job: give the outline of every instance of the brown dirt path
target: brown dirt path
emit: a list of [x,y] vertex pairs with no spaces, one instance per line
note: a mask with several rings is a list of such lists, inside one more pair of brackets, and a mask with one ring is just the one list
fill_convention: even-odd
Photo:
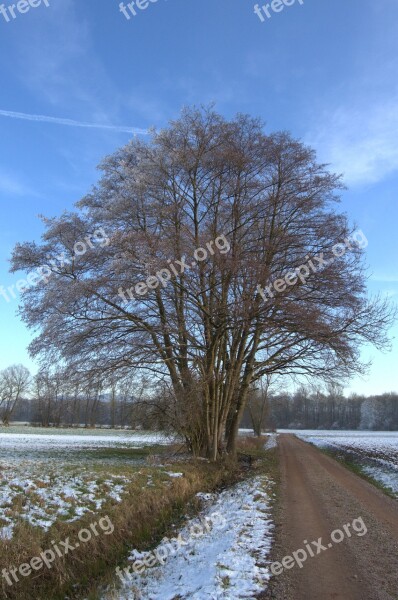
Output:
[[[315,556],[308,558],[300,569],[297,565],[272,578],[270,590],[261,597],[283,600],[398,600],[398,502],[388,497],[376,488],[315,448],[292,435],[279,435],[279,448],[281,468],[281,499],[276,520],[276,539],[272,560],[279,561],[299,549],[305,549],[304,539],[310,544]],[[368,531],[361,537],[353,530],[352,523],[361,516]],[[345,536],[341,543],[332,543],[331,533],[339,528]],[[326,549],[317,554],[317,546],[310,543],[321,538]],[[347,535],[343,528],[345,524],[350,524],[351,538]],[[356,527],[360,530],[360,522],[356,521]]]

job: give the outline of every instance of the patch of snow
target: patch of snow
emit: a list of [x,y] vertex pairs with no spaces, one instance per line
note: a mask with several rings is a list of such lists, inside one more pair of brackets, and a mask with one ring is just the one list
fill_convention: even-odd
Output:
[[368,466],[363,466],[362,468],[365,473],[373,478],[384,486],[390,489],[398,498],[398,480],[397,473],[391,471],[387,468],[384,469],[380,467]]
[[[122,496],[130,480],[125,476],[108,474],[104,480],[98,478],[98,474],[82,471],[73,475],[69,472],[64,470],[60,464],[56,467],[30,461],[14,464],[11,468],[1,464],[0,495],[0,519],[7,524],[0,531],[0,536],[10,539],[16,520],[22,519],[34,526],[47,530],[61,517],[68,522],[76,520],[86,513],[99,510],[105,502],[111,499],[116,502],[121,502]],[[14,506],[22,496],[23,502]]]
[[10,525],[0,528],[0,539],[4,540],[8,540],[12,539],[13,535],[13,525]]
[[267,441],[264,447],[267,450],[273,449],[273,448],[277,447],[277,440],[278,434],[276,433],[269,433],[267,437]]
[[[193,537],[193,526],[198,524],[198,519],[191,519],[179,534],[185,543],[174,554],[170,552],[164,564],[148,568],[142,575],[131,571],[122,588],[108,590],[102,599],[157,600],[189,599],[196,600],[230,600],[252,598],[266,588],[270,577],[268,556],[271,548],[273,526],[270,516],[270,503],[272,482],[265,476],[259,476],[253,479],[240,483],[216,495],[202,494],[198,496],[213,502],[201,514],[200,522],[214,520],[215,514],[219,517],[210,531],[203,530],[203,536]],[[132,551],[130,558],[133,561],[143,554]],[[168,540],[164,540],[153,553],[164,547]]]

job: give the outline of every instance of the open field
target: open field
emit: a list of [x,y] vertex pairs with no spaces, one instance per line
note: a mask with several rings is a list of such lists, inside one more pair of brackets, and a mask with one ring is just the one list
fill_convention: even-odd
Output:
[[[138,466],[143,464],[148,453],[167,443],[166,437],[153,434],[126,432],[94,431],[47,430],[38,428],[10,427],[5,432],[0,430],[0,539],[11,539],[15,526],[23,520],[33,526],[47,530],[58,520],[72,522],[87,513],[94,513],[107,503],[120,503],[132,480],[140,473]],[[151,486],[151,479],[149,474],[147,482]]]
[[398,432],[343,431],[293,431],[298,437],[315,445],[320,448],[332,451],[338,457],[346,458],[368,475],[385,487],[398,497]]

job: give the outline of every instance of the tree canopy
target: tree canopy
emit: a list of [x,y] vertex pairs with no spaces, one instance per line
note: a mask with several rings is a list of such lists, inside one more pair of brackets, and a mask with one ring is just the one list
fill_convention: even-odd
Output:
[[[372,343],[383,349],[389,344],[385,333],[395,314],[384,301],[367,299],[362,245],[348,242],[355,239],[355,228],[337,208],[342,185],[339,177],[317,162],[315,152],[284,132],[267,135],[261,122],[243,114],[228,121],[211,109],[184,109],[180,118],[163,130],[152,133],[149,141],[135,139],[101,162],[102,177],[92,191],[77,204],[76,212],[45,220],[46,230],[42,244],[26,243],[16,246],[11,269],[28,271],[50,264],[51,275],[24,291],[22,314],[28,325],[39,330],[29,350],[46,361],[61,360],[75,371],[109,373],[143,368],[170,390],[175,418],[181,420],[179,429],[194,451],[216,459],[225,448],[234,453],[237,431],[252,384],[263,376],[291,374],[328,378],[347,377],[363,369],[359,353],[361,343]],[[299,277],[301,265],[315,264],[315,257],[324,257],[305,276]],[[348,249],[338,257],[331,252],[337,243]],[[99,227],[106,233],[106,244],[94,236]],[[86,240],[86,252],[76,253],[76,243]],[[273,293],[266,300],[261,290],[272,284]],[[275,284],[295,272],[288,285]]]

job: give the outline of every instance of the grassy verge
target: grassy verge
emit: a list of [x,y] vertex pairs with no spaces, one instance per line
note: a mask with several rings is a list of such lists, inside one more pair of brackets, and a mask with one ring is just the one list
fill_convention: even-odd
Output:
[[[281,546],[282,542],[280,536],[280,528],[283,521],[283,495],[279,456],[278,447],[267,451],[265,456],[261,463],[261,467],[272,479],[274,483],[273,490],[274,494],[272,504],[272,511],[273,521],[275,525],[274,535],[274,539],[270,554],[268,558],[271,564],[281,556]],[[268,583],[268,588],[256,597],[260,600],[271,600],[277,598],[276,594],[275,587],[278,582],[276,577],[271,577]]]
[[258,437],[248,437],[246,438],[241,438],[239,442],[238,451],[239,452],[252,458],[252,464],[255,471],[266,473],[276,483],[275,487],[276,493],[278,493],[280,477],[279,466],[278,449],[275,447],[268,450],[263,448],[267,441],[267,437],[256,438]]

